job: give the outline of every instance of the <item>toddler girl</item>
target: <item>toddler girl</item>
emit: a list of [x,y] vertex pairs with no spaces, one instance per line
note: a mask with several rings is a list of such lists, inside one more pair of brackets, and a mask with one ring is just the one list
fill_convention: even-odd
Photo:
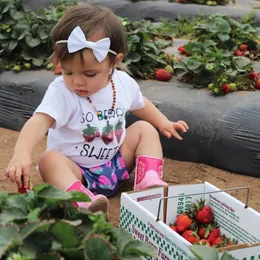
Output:
[[[84,4],[73,7],[66,12],[54,28],[51,34],[53,46],[53,57],[60,65],[62,72],[62,76],[56,78],[49,86],[42,101],[31,118],[25,124],[16,143],[13,156],[6,170],[11,181],[17,183],[18,187],[27,187],[32,164],[31,155],[35,147],[44,137],[48,130],[47,151],[40,157],[38,165],[39,171],[44,181],[66,191],[75,190],[84,192],[91,198],[91,202],[76,202],[77,206],[87,208],[94,212],[100,210],[106,212],[108,208],[108,201],[107,197],[113,195],[118,189],[122,181],[129,178],[128,172],[132,172],[135,166],[135,173],[134,190],[138,190],[156,186],[168,185],[162,180],[163,170],[162,150],[157,129],[164,135],[169,138],[173,136],[181,140],[181,136],[176,131],[187,132],[188,126],[184,121],[171,122],[146,98],[142,94],[138,85],[127,73],[117,70],[127,52],[127,44],[124,30],[118,18],[109,10],[105,8]],[[139,121],[126,128],[126,111],[130,111],[144,121]]]

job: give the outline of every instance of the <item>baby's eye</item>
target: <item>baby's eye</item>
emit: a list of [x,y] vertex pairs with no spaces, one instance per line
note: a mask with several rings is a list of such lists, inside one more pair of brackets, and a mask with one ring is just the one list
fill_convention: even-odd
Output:
[[88,77],[93,77],[97,75],[95,74],[90,74],[86,73],[84,74]]
[[68,76],[72,75],[72,73],[70,72],[65,72],[63,71],[64,74]]

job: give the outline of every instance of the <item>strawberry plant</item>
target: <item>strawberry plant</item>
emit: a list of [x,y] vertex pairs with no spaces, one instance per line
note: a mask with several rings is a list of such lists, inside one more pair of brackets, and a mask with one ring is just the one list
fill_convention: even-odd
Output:
[[[252,90],[256,87],[248,78],[248,74],[253,70],[253,66],[251,60],[245,56],[239,57],[235,56],[232,51],[220,49],[217,47],[217,43],[212,40],[205,40],[205,42],[191,42],[183,46],[187,53],[187,56],[185,56],[175,63],[174,68],[177,76],[181,79],[191,83],[199,87],[209,87],[213,94],[217,95],[222,94],[226,94],[231,91],[240,90]],[[229,84],[229,90],[227,93],[227,86],[225,89],[222,85],[227,83],[232,85],[232,89]]]
[[225,15],[214,15],[208,18],[210,19],[205,23],[201,23],[194,27],[194,32],[192,37],[199,41],[203,42],[207,40],[211,40],[215,42],[218,48],[235,52],[236,49],[242,44],[246,44],[250,50],[257,50],[258,46],[257,40],[260,39],[260,28],[254,28],[251,24],[247,23],[241,23]]
[[140,241],[135,240],[125,231],[121,229],[113,227],[111,223],[107,222],[104,214],[98,213],[94,214],[85,209],[80,210],[72,205],[72,202],[79,201],[89,201],[88,196],[82,193],[74,191],[66,192],[46,184],[35,186],[34,192],[30,191],[25,194],[14,194],[0,193],[0,259],[5,260],[58,259],[102,259],[106,260],[135,259],[140,259],[141,256],[153,256],[154,251],[151,246]]
[[159,30],[163,25],[161,24],[155,25],[148,21],[144,21],[144,20],[132,23],[128,19],[124,18],[122,22],[125,27],[127,33],[128,41],[128,46],[129,52],[127,57],[125,63],[133,74],[142,78],[153,78],[155,69],[158,68],[163,67],[167,65],[165,54],[163,49],[172,45],[172,40],[173,34],[168,32],[165,30]]
[[36,12],[25,9],[23,2],[23,0],[4,0],[0,2],[0,59],[0,70],[12,68],[14,71],[18,72],[23,69],[27,69],[43,67],[47,64],[47,60],[52,51],[48,42],[49,36],[54,24],[55,24],[67,8],[75,4],[73,1],[64,1],[48,9],[41,9]]

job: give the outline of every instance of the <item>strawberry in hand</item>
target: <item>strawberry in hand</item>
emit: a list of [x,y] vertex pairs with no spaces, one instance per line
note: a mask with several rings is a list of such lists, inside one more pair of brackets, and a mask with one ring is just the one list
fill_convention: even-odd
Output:
[[29,180],[28,186],[26,189],[24,186],[24,182],[23,175],[21,176],[22,182],[22,187],[19,188],[18,186],[18,192],[22,194],[27,193],[27,191],[33,190],[33,186],[31,181]]

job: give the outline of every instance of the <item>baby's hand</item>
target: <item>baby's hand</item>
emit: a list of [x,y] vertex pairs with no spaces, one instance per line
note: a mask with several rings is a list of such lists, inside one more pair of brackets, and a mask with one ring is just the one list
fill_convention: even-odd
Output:
[[[28,154],[19,154],[15,153],[12,158],[7,168],[6,169],[6,174],[14,184],[15,181],[19,189],[20,188],[24,187],[25,189],[28,187],[29,177],[32,167],[32,163],[31,156]],[[23,176],[23,184],[22,181],[22,174]]]
[[183,121],[171,122],[173,121],[166,120],[164,122],[163,120],[159,129],[162,134],[169,138],[170,138],[173,136],[178,139],[180,140],[184,139],[177,133],[178,130],[182,132],[182,133],[187,132],[187,131],[189,128],[187,124]]

